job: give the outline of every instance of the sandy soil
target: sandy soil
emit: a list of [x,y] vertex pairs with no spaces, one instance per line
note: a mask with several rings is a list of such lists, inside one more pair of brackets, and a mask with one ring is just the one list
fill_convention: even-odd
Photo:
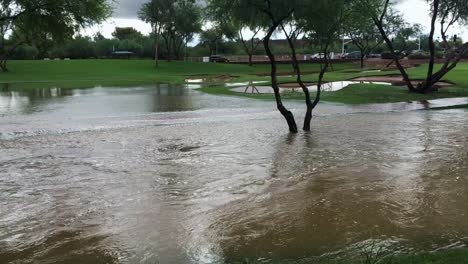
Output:
[[[391,85],[405,85],[405,83],[402,76],[398,75],[390,75],[386,76],[375,76],[361,77],[353,79],[353,81],[358,81],[377,82],[389,82],[393,84]],[[451,86],[454,84],[447,82],[439,82],[435,85],[441,87],[446,87]],[[411,82],[415,85],[416,85],[422,81],[420,80],[414,80]]]

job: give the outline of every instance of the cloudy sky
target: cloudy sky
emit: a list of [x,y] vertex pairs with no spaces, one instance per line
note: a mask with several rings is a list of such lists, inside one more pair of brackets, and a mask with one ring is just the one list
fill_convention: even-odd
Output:
[[[147,2],[147,0],[116,0],[114,13],[113,17],[101,25],[90,28],[86,30],[86,35],[93,35],[98,32],[101,32],[105,37],[110,37],[115,27],[133,27],[145,34],[148,34],[151,30],[150,26],[137,18],[137,13],[142,3]],[[424,25],[426,31],[429,30],[430,19],[428,16],[429,7],[425,1],[426,0],[401,0],[401,2],[398,6],[398,8],[403,14],[406,20],[411,23],[418,23]],[[459,34],[466,40],[468,40],[468,31],[461,27],[455,27],[453,32],[450,34]]]

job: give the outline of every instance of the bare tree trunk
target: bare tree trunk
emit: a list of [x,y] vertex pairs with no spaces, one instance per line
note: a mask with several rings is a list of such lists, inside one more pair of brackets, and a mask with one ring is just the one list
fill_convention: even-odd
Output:
[[435,45],[434,41],[435,25],[437,19],[439,7],[439,0],[434,0],[433,5],[433,13],[431,23],[431,30],[429,36],[429,41],[430,57],[427,75],[426,82],[419,87],[420,92],[424,92],[432,86],[431,81],[432,75],[433,75],[435,59]]
[[155,32],[156,33],[155,48],[155,66],[158,67],[159,67],[159,52],[160,44],[159,46],[160,38],[160,30],[158,27]]
[[[383,27],[382,20],[383,19],[379,20],[375,18],[373,18],[374,21],[385,42],[390,50],[391,53],[393,57],[395,63],[398,69],[403,77],[404,81],[408,88],[410,92],[417,92],[417,91],[413,85],[405,69],[402,65],[399,58],[399,54],[396,53],[392,43],[388,36]],[[385,13],[381,16],[384,17]]]
[[361,69],[363,69],[365,65],[364,66],[365,54],[363,51],[361,51],[360,56],[360,65]]
[[[299,63],[297,59],[296,49],[295,48],[292,37],[287,33],[283,25],[281,25],[282,29],[284,32],[291,50],[291,56],[293,68],[297,76],[297,81],[300,86],[302,89],[305,96],[305,101],[307,108],[303,126],[303,130],[305,131],[309,131],[311,130],[311,126],[312,114],[313,110],[318,103],[314,105],[311,100],[309,89],[306,86],[302,80],[301,73],[301,71]],[[319,90],[317,94],[320,94]]]
[[283,105],[279,88],[277,80],[277,66],[274,54],[272,52],[270,46],[270,41],[271,37],[278,27],[280,23],[273,21],[273,25],[269,29],[268,33],[264,39],[263,42],[266,52],[270,60],[271,68],[271,73],[272,87],[274,91],[275,99],[277,104],[277,108],[282,115],[283,115],[287,122],[289,129],[290,133],[297,133],[298,131],[294,116],[287,108]]
[[2,72],[7,72],[9,71],[6,65],[6,60],[1,60],[0,63],[0,68]]
[[0,68],[2,71],[3,72],[7,72],[9,71],[7,65],[7,63],[9,59],[13,54],[16,49],[23,44],[24,44],[24,41],[21,41],[16,44],[10,49],[6,51],[5,52],[0,58]]

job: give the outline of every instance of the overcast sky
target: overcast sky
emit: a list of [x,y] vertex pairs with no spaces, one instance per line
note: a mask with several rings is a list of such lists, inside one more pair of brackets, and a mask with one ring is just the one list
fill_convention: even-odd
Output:
[[[151,30],[150,26],[137,18],[137,12],[142,4],[149,0],[115,0],[115,8],[113,17],[101,25],[92,27],[92,28],[86,30],[86,35],[93,35],[98,32],[101,32],[105,37],[110,37],[116,26],[121,27],[133,27],[145,34],[148,34]],[[402,0],[398,7],[398,8],[403,14],[407,22],[421,24],[425,27],[425,31],[429,30],[430,17],[428,16],[429,8],[425,0]],[[464,40],[468,40],[468,30],[464,30],[464,28],[457,26],[451,34],[461,34]]]

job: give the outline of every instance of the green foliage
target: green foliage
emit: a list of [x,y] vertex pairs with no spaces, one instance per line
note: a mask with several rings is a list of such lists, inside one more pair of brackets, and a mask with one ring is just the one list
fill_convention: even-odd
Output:
[[116,27],[114,32],[112,34],[113,37],[116,38],[120,40],[139,39],[143,37],[143,36],[140,32],[135,29],[131,27]]
[[194,0],[152,0],[144,4],[143,4],[138,14],[140,19],[151,24],[153,29],[153,34],[156,38],[155,42],[159,43],[159,37],[162,36],[164,38],[167,55],[166,56],[170,59],[171,53],[177,58],[181,58],[182,54],[182,49],[187,43],[193,39],[195,33],[200,32],[202,25],[201,9]]
[[35,58],[38,54],[38,50],[36,48],[26,44],[24,44],[19,47],[16,50],[12,58],[15,59],[22,59],[31,60]]
[[133,52],[137,54],[142,54],[143,50],[143,46],[139,43],[136,41],[132,39],[126,39],[122,41],[121,41],[118,43],[117,50],[124,51],[128,51]]
[[95,52],[97,57],[100,58],[104,58],[109,57],[114,50],[114,48],[117,48],[119,44],[119,41],[117,40],[105,39],[97,39],[99,40],[95,40]]
[[53,45],[52,41],[56,43],[60,43],[68,39],[81,29],[94,23],[101,22],[111,15],[111,8],[107,0],[88,0],[84,1],[68,0],[1,0],[0,19],[0,23],[2,27],[7,27],[13,31],[13,35],[10,39],[16,43],[8,50],[2,47],[0,57],[0,67],[3,71],[7,71],[6,62],[16,47],[23,43],[28,43],[33,46],[37,46],[40,53],[45,56],[46,51],[50,49]]
[[82,59],[95,57],[95,50],[90,38],[86,37],[78,37],[72,41],[68,42],[65,47],[65,57],[68,57],[74,59]]

